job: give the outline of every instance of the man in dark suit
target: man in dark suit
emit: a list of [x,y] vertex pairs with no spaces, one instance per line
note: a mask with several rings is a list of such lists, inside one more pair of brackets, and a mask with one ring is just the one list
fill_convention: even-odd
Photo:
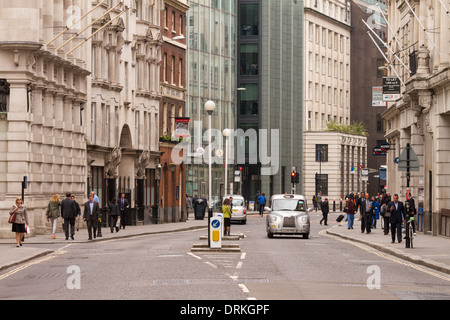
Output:
[[403,242],[402,241],[401,225],[405,215],[405,208],[402,202],[398,201],[398,193],[393,196],[394,201],[390,202],[388,206],[388,210],[390,211],[390,219],[389,221],[391,225],[391,231],[392,243],[396,242],[395,241],[395,236],[397,233],[397,238],[399,243]]
[[365,230],[368,234],[371,232],[372,215],[373,211],[373,206],[370,205],[369,193],[365,193],[365,197],[361,200],[360,205],[361,225],[361,231],[363,234]]
[[74,200],[70,199],[72,193],[68,192],[66,193],[66,197],[61,203],[61,215],[64,219],[64,230],[66,238],[67,241],[69,237],[69,224],[70,226],[70,237],[74,240],[75,227],[76,211],[76,206]]
[[89,201],[87,201],[84,205],[84,209],[83,220],[87,222],[88,233],[89,235],[89,240],[92,240],[92,228],[93,230],[94,238],[96,237],[96,233],[98,224],[99,212],[99,206],[98,202],[94,201],[94,199],[93,195],[89,195]]
[[125,228],[126,216],[127,210],[125,210],[129,208],[129,203],[127,199],[125,198],[125,194],[122,193],[119,202],[118,201],[120,212],[120,228],[126,229]]
[[329,212],[329,203],[327,198],[325,198],[325,201],[321,202],[320,201],[320,206],[322,213],[323,216],[321,220],[320,219],[320,223],[321,225],[323,220],[324,221],[324,225],[327,225],[327,220]]

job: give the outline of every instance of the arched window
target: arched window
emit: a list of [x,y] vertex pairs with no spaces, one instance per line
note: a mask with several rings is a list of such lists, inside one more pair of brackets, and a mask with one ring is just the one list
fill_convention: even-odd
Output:
[[0,79],[0,112],[7,112],[8,110],[8,106],[10,90],[10,86],[6,79]]

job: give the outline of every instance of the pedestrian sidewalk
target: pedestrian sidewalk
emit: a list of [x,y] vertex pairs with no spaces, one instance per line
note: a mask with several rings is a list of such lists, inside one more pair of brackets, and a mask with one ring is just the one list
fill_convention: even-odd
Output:
[[206,228],[208,227],[208,219],[200,220],[195,220],[193,217],[185,222],[157,224],[134,226],[126,226],[126,229],[122,229],[117,232],[111,232],[109,227],[102,227],[101,232],[103,237],[98,237],[92,240],[88,240],[88,232],[85,226],[76,231],[74,236],[74,240],[65,240],[65,236],[63,232],[56,233],[56,239],[52,239],[51,234],[39,235],[32,237],[26,237],[22,247],[16,248],[15,238],[7,239],[0,239],[0,271],[18,264],[27,262],[33,259],[53,253],[65,244],[80,243],[92,243],[114,239],[125,238],[144,235],[183,231]]
[[381,221],[378,219],[377,229],[372,229],[371,234],[361,233],[361,223],[358,219],[360,214],[356,214],[353,229],[348,230],[345,218],[341,223],[337,223],[336,219],[341,212],[333,212],[329,214],[328,225],[332,227],[326,230],[327,234],[339,237],[344,239],[361,243],[374,248],[380,251],[397,257],[450,275],[450,239],[444,237],[427,235],[420,232],[413,238],[413,248],[406,248],[406,241],[404,238],[401,243],[396,242],[392,243],[391,234],[385,235],[381,227]]

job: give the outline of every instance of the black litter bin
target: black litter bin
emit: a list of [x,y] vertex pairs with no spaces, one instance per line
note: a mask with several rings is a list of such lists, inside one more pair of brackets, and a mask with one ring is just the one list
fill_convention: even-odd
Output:
[[206,199],[200,198],[195,198],[193,201],[193,206],[195,218],[195,220],[203,220],[205,216],[206,206],[207,208],[207,203]]

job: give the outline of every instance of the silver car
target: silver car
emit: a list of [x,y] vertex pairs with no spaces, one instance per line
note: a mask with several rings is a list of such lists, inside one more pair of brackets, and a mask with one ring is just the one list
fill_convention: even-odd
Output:
[[309,237],[310,229],[310,218],[309,214],[312,210],[311,208],[307,209],[307,203],[305,197],[301,195],[289,194],[281,194],[279,195],[272,195],[270,202],[270,207],[265,207],[265,211],[267,212],[266,224],[267,228],[267,236],[271,238],[276,234],[288,234],[292,235],[301,234],[305,240]]
[[246,224],[247,220],[245,203],[245,199],[240,195],[228,195],[222,199],[222,204],[225,198],[228,198],[233,197],[232,206],[232,211],[231,222],[239,222],[243,224]]

